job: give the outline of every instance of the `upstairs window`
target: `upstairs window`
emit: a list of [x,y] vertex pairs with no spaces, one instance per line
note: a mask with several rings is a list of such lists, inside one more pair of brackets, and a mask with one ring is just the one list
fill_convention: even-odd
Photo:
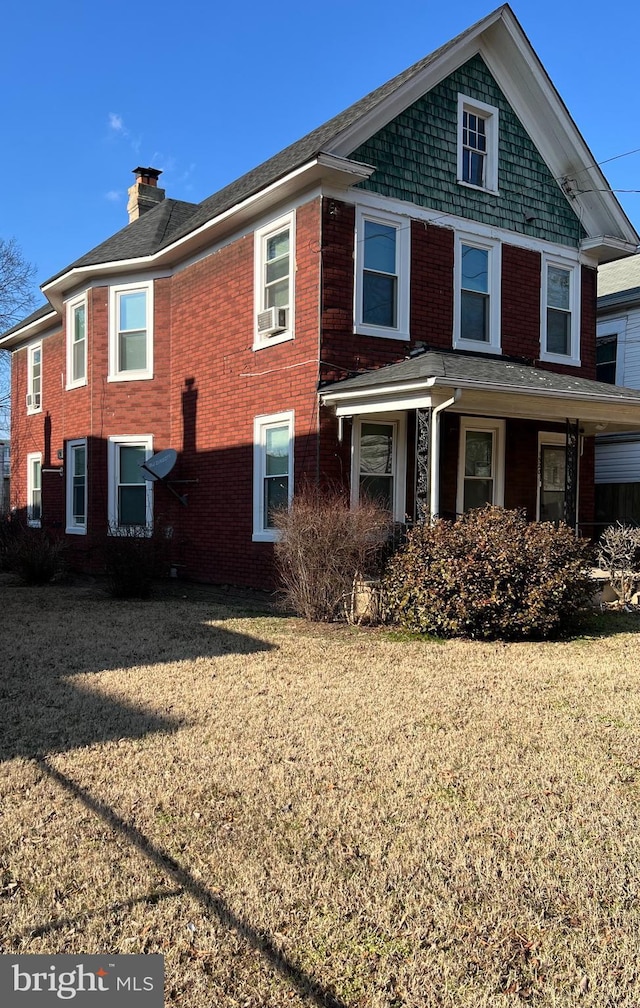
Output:
[[33,413],[40,412],[42,408],[42,345],[40,343],[32,345],[28,349],[28,363],[27,386],[26,403],[27,413]]
[[499,112],[497,108],[458,94],[458,182],[480,189],[496,192],[498,188],[498,148]]
[[294,305],[294,282],[295,216],[290,214],[255,233],[255,326],[254,349],[291,339],[293,335]]
[[616,384],[617,352],[618,339],[617,334],[613,334],[597,338],[596,345],[596,380],[610,384]]
[[401,339],[409,339],[409,274],[410,252],[410,225],[407,219],[380,213],[370,213],[359,207],[356,223],[356,271],[355,294],[356,299],[355,328],[358,333]]
[[500,247],[498,243],[480,242],[459,235],[456,245],[456,289],[455,346],[463,349],[499,351],[500,347]]
[[110,297],[110,336],[109,359],[110,367],[109,380],[133,380],[153,378],[153,284],[132,284],[111,288]]
[[577,366],[580,364],[579,272],[578,265],[566,261],[545,257],[543,265],[541,359]]
[[67,388],[72,388],[86,384],[87,374],[87,335],[86,330],[87,308],[86,300],[84,296],[69,303],[67,307]]

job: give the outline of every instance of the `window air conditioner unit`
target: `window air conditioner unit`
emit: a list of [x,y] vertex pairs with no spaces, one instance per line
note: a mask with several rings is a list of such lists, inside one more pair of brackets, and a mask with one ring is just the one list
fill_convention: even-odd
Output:
[[287,316],[288,312],[287,308],[271,307],[257,314],[257,322],[258,334],[264,336],[272,335],[286,330],[287,326]]
[[26,396],[26,408],[40,409],[40,393],[36,393],[32,394],[28,393]]

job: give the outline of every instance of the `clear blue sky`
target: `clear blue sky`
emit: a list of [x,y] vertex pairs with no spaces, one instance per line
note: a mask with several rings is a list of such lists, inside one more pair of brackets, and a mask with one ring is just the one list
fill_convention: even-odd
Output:
[[[126,192],[137,164],[163,168],[161,182],[170,197],[193,201],[201,200],[324,121],[489,13],[498,3],[398,0],[309,3],[285,0],[270,4],[253,0],[174,3],[109,0],[101,5],[85,0],[6,0],[2,14],[2,156],[0,160],[0,238],[16,237],[25,257],[36,265],[39,284],[127,223]],[[640,148],[639,84],[640,6],[637,1],[514,0],[512,7],[598,162]],[[613,189],[640,189],[640,151],[602,166]],[[619,199],[636,228],[640,230],[640,193],[619,193]]]

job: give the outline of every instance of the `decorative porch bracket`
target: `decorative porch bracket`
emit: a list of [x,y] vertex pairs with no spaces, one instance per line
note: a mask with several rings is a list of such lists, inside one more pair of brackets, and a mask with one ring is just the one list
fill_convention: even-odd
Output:
[[567,418],[566,425],[566,475],[564,509],[564,519],[567,525],[575,531],[577,526],[577,487],[578,465],[579,421]]
[[417,431],[417,449],[416,453],[417,467],[416,494],[416,514],[418,522],[428,521],[430,517],[431,477],[431,435],[432,407],[416,409]]

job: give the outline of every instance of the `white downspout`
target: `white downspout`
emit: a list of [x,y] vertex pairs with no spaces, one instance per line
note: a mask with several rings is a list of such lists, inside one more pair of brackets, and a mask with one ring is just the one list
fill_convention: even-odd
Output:
[[429,512],[431,522],[436,517],[439,509],[440,485],[439,477],[440,465],[440,413],[456,403],[461,395],[461,389],[457,388],[452,397],[433,408],[430,429],[430,493]]

